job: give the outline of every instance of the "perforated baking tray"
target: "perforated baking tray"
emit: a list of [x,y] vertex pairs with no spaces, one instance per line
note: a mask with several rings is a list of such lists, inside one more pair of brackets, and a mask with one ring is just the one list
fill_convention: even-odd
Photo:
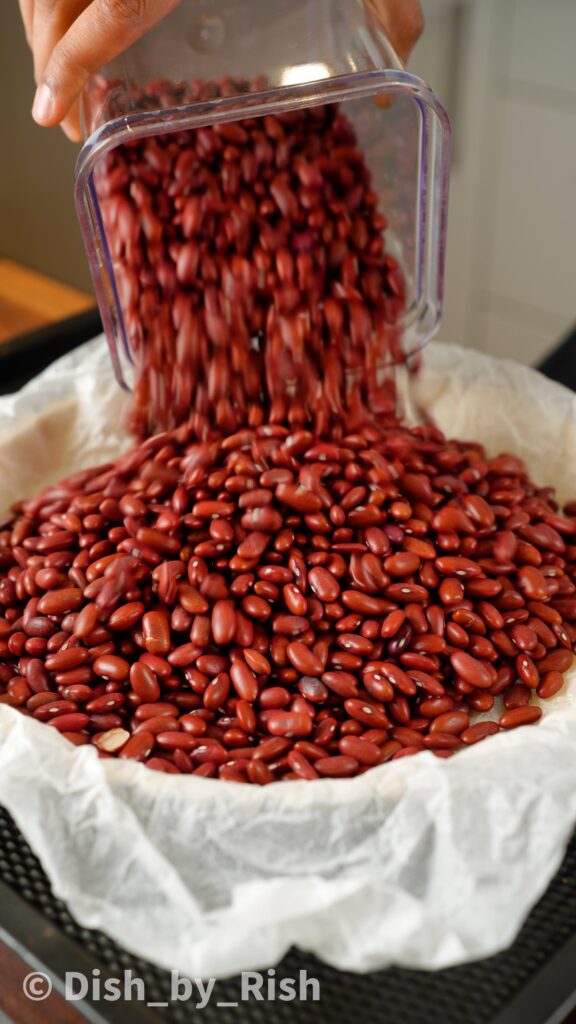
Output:
[[0,808],[0,938],[36,967],[41,964],[61,989],[65,972],[77,971],[90,978],[97,968],[103,978],[123,978],[126,970],[144,982],[145,1001],[74,1003],[91,1021],[128,1024],[143,1024],[151,1020],[181,1024],[200,1019],[208,1024],[293,1024],[356,1024],[360,1022],[382,1022],[386,1024],[560,1024],[576,1001],[576,835],[572,840],[562,866],[542,900],[534,908],[515,943],[506,952],[477,963],[439,972],[414,971],[395,968],[365,975],[336,971],[307,954],[292,949],[276,969],[276,992],[281,978],[298,978],[301,970],[319,981],[320,1001],[241,1000],[240,978],[216,983],[209,1004],[199,1012],[193,999],[186,1003],[171,1001],[172,974],[126,952],[103,933],[85,929],[74,920],[63,903],[54,896],[43,868],[7,812]]

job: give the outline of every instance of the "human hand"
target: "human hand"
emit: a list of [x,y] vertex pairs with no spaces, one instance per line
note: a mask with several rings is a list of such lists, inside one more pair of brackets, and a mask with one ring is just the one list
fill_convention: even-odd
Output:
[[38,124],[47,127],[60,124],[68,137],[75,141],[82,141],[77,98],[90,75],[129,47],[174,8],[181,0],[19,0],[28,42],[32,50],[37,88],[32,113]]
[[[72,141],[82,141],[77,98],[90,75],[125,50],[179,4],[180,0],[19,0],[27,38],[33,54],[37,88],[32,113],[38,124],[48,127],[59,124]],[[401,60],[405,61],[423,29],[423,18],[419,0],[369,0]]]

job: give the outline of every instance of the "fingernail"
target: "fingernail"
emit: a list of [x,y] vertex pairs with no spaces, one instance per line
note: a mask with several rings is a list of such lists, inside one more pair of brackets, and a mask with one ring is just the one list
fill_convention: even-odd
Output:
[[37,123],[42,124],[50,120],[54,107],[54,98],[51,90],[46,83],[41,83],[37,88],[32,109],[32,116]]

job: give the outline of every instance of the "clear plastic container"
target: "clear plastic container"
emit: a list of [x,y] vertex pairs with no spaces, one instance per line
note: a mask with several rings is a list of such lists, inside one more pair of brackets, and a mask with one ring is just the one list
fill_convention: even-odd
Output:
[[[77,166],[76,205],[117,377],[127,389],[134,386],[135,336],[126,315],[126,282],[122,282],[117,240],[123,224],[111,224],[105,213],[110,174],[102,170],[115,148],[135,145],[140,138],[173,133],[176,140],[189,130],[325,104],[339,104],[353,126],[372,178],[372,186],[386,220],[386,250],[399,262],[404,282],[403,307],[397,321],[407,355],[417,351],[431,337],[441,317],[450,138],[448,117],[435,95],[422,80],[405,71],[379,26],[368,0],[190,0],[183,0],[176,9],[140,41],[89,81],[82,100],[86,138]],[[226,96],[228,80],[250,80],[249,91]],[[219,96],[199,84],[225,80]]]

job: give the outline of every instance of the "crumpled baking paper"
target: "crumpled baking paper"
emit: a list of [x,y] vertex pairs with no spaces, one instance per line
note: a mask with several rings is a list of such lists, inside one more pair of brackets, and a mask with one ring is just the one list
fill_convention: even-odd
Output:
[[[576,674],[574,670],[562,692],[546,705],[541,724],[492,737],[446,761],[425,753],[377,768],[356,779],[277,783],[263,788],[152,772],[140,764],[98,759],[93,749],[72,747],[54,731],[6,706],[0,706],[0,798],[40,858],[55,891],[82,925],[99,928],[135,954],[193,976],[223,976],[273,965],[293,943],[338,967],[362,972],[392,964],[435,969],[494,954],[509,944],[559,866],[576,820]],[[562,499],[576,495],[576,396],[529,369],[436,342],[427,350],[423,373],[410,387],[412,402],[426,409],[448,434],[483,441],[492,453],[510,448],[524,457],[538,483],[555,483]],[[4,506],[69,472],[115,457],[128,443],[118,425],[122,398],[114,382],[102,338],[61,359],[17,395],[0,398],[0,471]]]

